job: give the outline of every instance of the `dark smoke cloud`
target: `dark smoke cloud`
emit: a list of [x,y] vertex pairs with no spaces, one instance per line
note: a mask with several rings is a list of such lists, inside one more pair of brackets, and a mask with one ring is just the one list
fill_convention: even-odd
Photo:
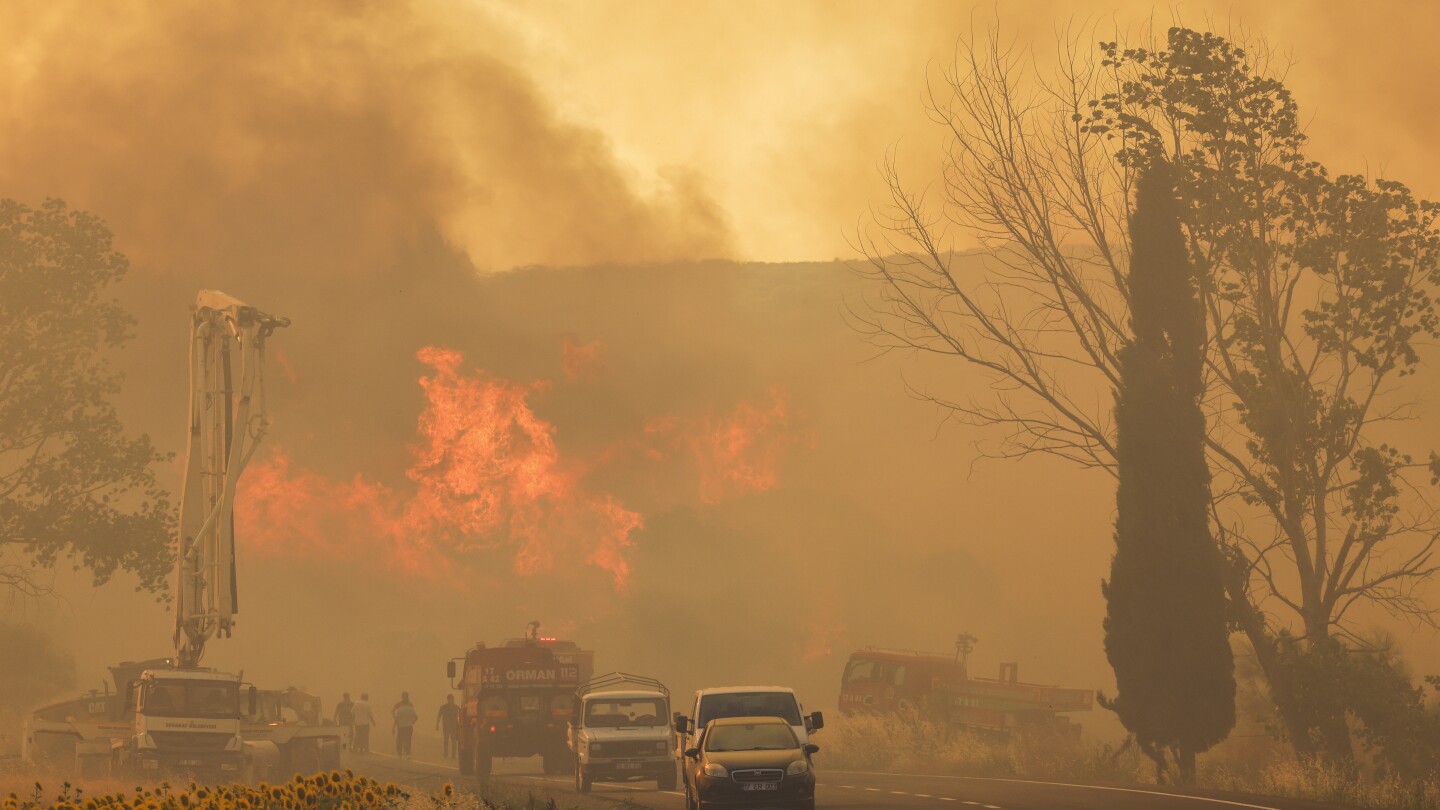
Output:
[[247,3],[233,0],[216,3],[26,3],[6,5],[0,43],[10,58],[0,92],[6,101],[0,132],[0,187],[18,199],[58,196],[107,218],[137,261],[171,272],[242,270],[248,274],[295,274],[354,284],[379,257],[394,256],[396,242],[437,230],[484,271],[531,263],[570,264],[724,255],[729,237],[723,217],[693,180],[680,175],[653,197],[639,196],[600,133],[562,121],[526,76],[487,53],[481,44],[494,35],[496,22],[467,4],[418,2]]

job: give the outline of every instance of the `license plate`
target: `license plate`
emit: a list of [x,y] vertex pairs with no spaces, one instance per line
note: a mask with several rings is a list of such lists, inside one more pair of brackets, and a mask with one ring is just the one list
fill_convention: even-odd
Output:
[[200,766],[202,763],[202,761],[197,759],[182,759],[177,763],[182,766]]
[[741,785],[741,789],[747,791],[773,791],[778,790],[778,784],[774,783],[750,783]]
[[638,770],[642,767],[640,763],[618,763],[615,767],[619,770]]

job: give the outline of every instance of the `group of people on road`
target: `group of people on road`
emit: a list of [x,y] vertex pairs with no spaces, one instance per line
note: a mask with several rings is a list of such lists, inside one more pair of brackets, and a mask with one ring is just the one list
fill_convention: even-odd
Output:
[[[371,727],[376,725],[375,713],[369,702],[369,693],[361,693],[359,700],[352,701],[349,693],[344,693],[341,701],[336,704],[334,718],[335,724],[351,728],[352,751],[359,753],[371,753],[370,740]],[[419,715],[407,692],[401,692],[401,698],[392,708],[391,714],[396,756],[403,759],[410,759],[412,755],[414,726],[418,723]],[[452,759],[458,756],[458,736],[459,707],[453,695],[448,695],[445,703],[440,706],[435,723],[436,730],[442,732],[445,758]]]

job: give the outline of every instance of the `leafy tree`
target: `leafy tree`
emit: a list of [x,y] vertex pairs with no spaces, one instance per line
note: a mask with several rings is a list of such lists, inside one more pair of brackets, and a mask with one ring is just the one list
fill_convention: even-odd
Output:
[[1381,772],[1412,780],[1426,778],[1440,770],[1440,713],[1426,705],[1423,688],[1415,686],[1388,638],[1353,646],[1334,638],[1306,641],[1284,632],[1277,640],[1283,683],[1310,728],[1327,728],[1338,720],[1331,714],[1340,709],[1338,721],[1356,730],[1356,742]]
[[[963,421],[1000,430],[998,457],[1046,453],[1117,475],[1116,437],[1102,393],[1119,387],[1119,356],[1130,315],[1129,187],[1146,168],[1162,160],[1175,166],[1182,228],[1206,318],[1204,407],[1213,535],[1228,561],[1226,584],[1234,622],[1250,638],[1298,755],[1348,759],[1351,740],[1339,722],[1315,728],[1285,689],[1277,634],[1291,629],[1303,645],[1347,637],[1353,606],[1365,602],[1432,625],[1436,615],[1419,590],[1435,574],[1440,518],[1421,495],[1427,464],[1375,438],[1376,425],[1407,415],[1397,393],[1419,365],[1418,343],[1440,332],[1431,296],[1440,280],[1440,207],[1393,181],[1332,174],[1309,157],[1297,104],[1283,82],[1269,74],[1264,49],[1253,54],[1216,35],[1174,27],[1161,47],[1132,49],[1105,42],[1097,54],[1066,41],[1055,74],[1030,73],[995,36],[963,47],[945,86],[932,95],[932,112],[951,132],[940,204],[908,192],[891,164],[888,174],[893,204],[877,229],[860,235],[880,294],[859,316],[859,326],[879,346],[953,359],[991,377],[994,396],[960,400],[932,391],[917,391]],[[949,249],[949,222],[990,250],[980,257],[959,256]]]
[[1203,390],[1204,318],[1181,231],[1169,166],[1155,163],[1139,179],[1131,228],[1133,251],[1128,281],[1133,338],[1118,351],[1120,386],[1116,400],[1117,501],[1116,548],[1109,580],[1102,585],[1107,603],[1105,648],[1116,675],[1118,695],[1107,702],[1164,777],[1167,751],[1175,755],[1183,782],[1194,781],[1196,755],[1224,739],[1235,723],[1234,661],[1229,647],[1222,561],[1209,530],[1209,475],[1205,455],[1205,418],[1199,402]]
[[146,436],[126,436],[112,402],[121,380],[106,361],[107,353],[125,343],[132,321],[107,292],[128,270],[127,259],[111,247],[111,234],[100,220],[54,199],[35,209],[11,200],[0,200],[0,552],[6,553],[0,585],[33,592],[45,588],[39,571],[67,557],[92,571],[96,585],[108,581],[118,569],[134,573],[145,591],[162,590],[169,569],[172,509],[150,466],[161,459]]

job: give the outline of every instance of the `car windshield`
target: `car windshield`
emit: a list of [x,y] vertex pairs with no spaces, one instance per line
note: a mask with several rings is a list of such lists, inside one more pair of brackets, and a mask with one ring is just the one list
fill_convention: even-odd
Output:
[[662,701],[652,698],[597,699],[593,698],[586,700],[585,713],[585,725],[592,727],[632,727],[664,725],[666,714]]
[[801,724],[799,708],[794,695],[787,692],[748,692],[743,693],[714,694],[703,696],[697,722],[699,726],[705,726],[715,719],[731,717],[779,717],[791,725],[797,726]]
[[160,716],[211,717],[218,718],[239,716],[239,696],[237,684],[218,681],[194,681],[161,679],[148,684],[144,688],[140,709],[146,714]]
[[707,733],[706,750],[712,752],[767,750],[789,750],[798,748],[798,743],[790,726],[779,723],[771,722],[767,723],[724,725],[712,727]]

